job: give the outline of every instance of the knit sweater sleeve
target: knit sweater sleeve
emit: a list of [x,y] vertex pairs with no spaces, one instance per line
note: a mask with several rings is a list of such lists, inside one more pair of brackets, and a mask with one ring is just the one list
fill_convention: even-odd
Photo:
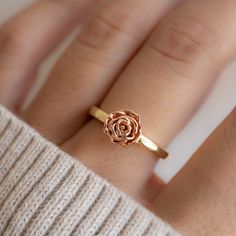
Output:
[[162,236],[175,236],[180,235],[167,224],[105,180],[94,173],[82,164],[39,135],[38,133],[4,108],[0,106],[0,235],[7,235],[11,236],[18,235],[79,235],[86,236],[93,235],[110,236],[114,235],[143,236],[155,235]]

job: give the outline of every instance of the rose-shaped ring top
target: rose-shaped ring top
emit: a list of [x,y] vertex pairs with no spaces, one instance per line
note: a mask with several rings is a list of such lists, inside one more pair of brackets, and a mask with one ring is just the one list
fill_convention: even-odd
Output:
[[140,116],[134,112],[130,110],[126,110],[114,112],[108,114],[99,108],[94,106],[90,110],[90,115],[91,115],[100,121],[104,123],[104,131],[110,138],[112,142],[116,144],[120,144],[121,146],[126,147],[132,144],[138,143],[146,148],[156,154],[157,157],[164,159],[168,156],[168,152],[167,152],[151,140],[146,137],[142,134],[141,127]]
[[122,111],[114,112],[110,114],[109,115],[106,119],[104,123],[104,131],[110,138],[113,143],[115,143],[119,144],[123,146],[127,146],[131,144],[135,144],[138,143],[141,137],[141,131],[140,116],[134,112],[129,110],[124,110]]

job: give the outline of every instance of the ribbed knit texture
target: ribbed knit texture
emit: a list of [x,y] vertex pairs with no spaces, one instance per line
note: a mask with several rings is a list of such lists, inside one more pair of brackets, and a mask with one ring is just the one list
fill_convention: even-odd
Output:
[[13,115],[4,108],[0,106],[0,235],[8,236],[21,235],[80,235],[84,236],[93,235],[106,235],[111,236],[116,235],[139,236],[175,236],[180,235],[167,224],[122,192],[102,178],[98,176],[78,161],[74,159],[54,145],[43,138],[35,131]]

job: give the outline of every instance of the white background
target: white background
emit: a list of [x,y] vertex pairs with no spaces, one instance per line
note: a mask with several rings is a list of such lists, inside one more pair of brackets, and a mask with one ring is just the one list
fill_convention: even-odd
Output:
[[[169,180],[184,164],[189,159],[192,154],[212,131],[226,116],[233,108],[236,104],[236,61],[227,68],[220,78],[209,97],[201,109],[190,123],[169,147],[170,153],[175,154],[170,156],[168,160],[158,162],[157,171],[165,180]],[[0,22],[4,21],[9,17],[13,15],[23,7],[34,0],[0,0]],[[41,79],[45,78],[53,59],[49,59],[46,63],[41,74]]]

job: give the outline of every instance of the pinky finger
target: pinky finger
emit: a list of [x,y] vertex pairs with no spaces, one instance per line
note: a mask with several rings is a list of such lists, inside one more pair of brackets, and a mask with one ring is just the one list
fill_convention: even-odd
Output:
[[99,0],[83,0],[79,1],[75,0],[40,0],[2,25],[0,32],[0,101],[2,104],[15,111],[19,108],[30,87],[33,82],[33,78],[36,77],[38,68],[40,64],[56,47],[75,26],[84,14],[92,6],[96,4]]

